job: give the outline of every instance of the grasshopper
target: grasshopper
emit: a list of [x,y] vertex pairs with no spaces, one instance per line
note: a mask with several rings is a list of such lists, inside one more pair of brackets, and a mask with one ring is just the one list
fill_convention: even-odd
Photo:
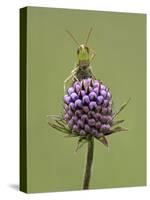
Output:
[[66,30],[66,31],[71,37],[78,46],[77,51],[77,62],[74,68],[71,72],[70,76],[67,77],[64,82],[64,92],[66,91],[66,87],[67,83],[71,80],[74,82],[75,81],[79,81],[83,79],[91,78],[96,79],[92,71],[92,69],[91,65],[90,65],[96,54],[96,52],[87,46],[87,44],[89,40],[92,30],[92,28],[91,27],[88,33],[87,37],[84,44],[79,44],[78,42],[70,31]]

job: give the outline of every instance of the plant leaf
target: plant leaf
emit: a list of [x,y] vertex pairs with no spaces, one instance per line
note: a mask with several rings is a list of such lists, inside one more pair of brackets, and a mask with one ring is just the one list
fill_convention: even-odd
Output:
[[113,118],[113,119],[125,108],[131,99],[130,97],[128,100],[128,101],[123,104],[118,111],[114,113]]

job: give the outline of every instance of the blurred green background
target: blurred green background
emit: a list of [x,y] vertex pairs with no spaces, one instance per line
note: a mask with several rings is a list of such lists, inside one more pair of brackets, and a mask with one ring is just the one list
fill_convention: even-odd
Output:
[[118,117],[118,119],[125,119],[124,127],[130,130],[124,133],[117,133],[108,137],[110,147],[109,151],[99,142],[95,141],[94,159],[93,172],[90,187],[92,189],[117,187],[138,186],[146,184],[146,15],[142,14],[120,13],[111,12],[91,11],[60,9],[42,8],[28,7],[27,12],[27,174],[28,192],[42,192],[55,191],[80,190],[81,188],[85,163],[86,145],[79,151],[75,153],[77,139],[73,138],[68,139],[61,133],[49,127],[47,123],[46,115],[58,114],[62,111],[63,85],[64,80],[70,73],[76,62],[76,54],[77,46],[65,31],[67,28],[72,32],[80,43],[84,43],[90,27],[94,27],[88,45],[96,51],[96,57],[92,63],[93,70],[97,77],[101,79],[111,90],[116,109],[130,97],[131,97],[130,103]]

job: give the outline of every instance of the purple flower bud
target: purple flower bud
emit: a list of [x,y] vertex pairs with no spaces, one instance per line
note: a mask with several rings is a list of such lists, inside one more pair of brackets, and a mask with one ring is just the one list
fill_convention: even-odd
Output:
[[97,112],[96,114],[94,110],[93,112],[93,118],[97,121],[98,120],[97,116]]
[[97,96],[95,92],[90,92],[89,97],[90,100],[93,100],[97,98]]
[[101,122],[103,123],[107,123],[107,116],[103,115],[102,117],[101,115]]
[[72,118],[71,120],[69,120],[68,124],[69,128],[71,128],[72,130],[73,124]]
[[97,99],[97,104],[100,105],[103,103],[104,97],[102,96],[98,96]]
[[96,108],[96,112],[101,112],[102,108],[102,107],[98,105]]
[[96,123],[94,119],[89,119],[88,122],[89,126],[95,126],[95,122]]
[[68,110],[68,114],[71,118],[72,117],[74,113],[73,114],[72,110]]
[[74,127],[72,128],[73,130],[74,131],[78,133],[79,131],[79,129],[77,125],[76,124],[72,126]]
[[108,93],[104,90],[100,90],[102,91],[100,92],[103,97],[106,98],[107,94]]
[[111,92],[107,92],[107,98],[109,101],[112,97],[110,93]]
[[95,88],[100,86],[99,81],[95,80],[93,84],[94,89]]
[[112,116],[109,116],[108,114],[107,119],[107,124],[108,122],[111,126],[112,123],[112,119],[113,121]]
[[99,121],[95,123],[97,124],[94,126],[98,129],[102,128],[101,127],[101,122]]
[[77,123],[78,119],[78,118],[75,114],[73,117],[72,115],[72,119],[74,123]]
[[76,88],[77,84],[80,88],[80,83],[81,82],[77,81],[73,84],[73,87]]
[[72,101],[69,105],[69,107],[71,110],[75,110],[75,105]]
[[90,133],[91,129],[89,125],[87,124],[85,124],[84,129],[87,133]]
[[102,83],[101,85],[101,90],[106,90],[106,85],[105,87]]
[[71,98],[67,95],[65,95],[64,98],[64,102],[67,104],[69,104],[71,100]]
[[112,105],[112,101],[110,99],[109,104],[110,108]]
[[77,122],[77,125],[82,128],[84,127],[84,125],[82,121],[82,120],[79,119]]
[[76,109],[75,114],[77,117],[81,117],[82,115],[82,111],[81,110],[77,110]]
[[97,131],[97,134],[95,134],[95,137],[98,138],[101,136],[101,133]]
[[88,106],[83,106],[83,110],[86,114],[87,112],[88,114],[89,110]]
[[70,95],[74,92],[74,88],[72,87],[71,86],[68,90],[68,94]]
[[88,116],[85,114],[84,113],[81,117],[81,120],[84,122],[82,123],[88,122]]
[[82,106],[82,101],[79,99],[78,98],[75,102],[75,107],[77,108],[81,108]]
[[96,136],[98,133],[98,131],[94,128],[93,127],[91,131],[92,135]]
[[88,85],[89,85],[91,81],[91,78],[90,78],[86,79],[87,86]]
[[69,108],[70,107],[66,104],[64,104],[64,111],[66,111],[67,112]]
[[82,100],[83,102],[84,103],[89,104],[90,103],[89,96],[87,95],[85,95]]
[[94,91],[98,96],[99,94],[99,88],[98,87],[94,88],[93,92]]
[[89,93],[93,91],[93,89],[90,85],[88,88]]
[[110,106],[106,109],[109,111],[107,111],[109,115],[112,114],[112,108]]
[[105,91],[106,90],[107,93],[109,90],[110,89],[106,87]]
[[96,114],[94,111],[89,111],[88,114],[88,118],[94,118]]
[[67,121],[72,118],[67,114],[65,114],[64,117],[65,120]]
[[74,92],[70,95],[72,100],[75,101],[78,99],[78,95]]
[[100,113],[96,113],[96,119],[100,121],[101,119],[101,114]]
[[102,114],[107,114],[108,109],[104,107],[102,109]]
[[82,128],[80,131],[80,135],[82,136],[86,135],[86,133]]
[[87,93],[83,90],[81,90],[80,93],[82,97]]
[[75,88],[76,93],[80,93],[78,92],[82,89],[80,89],[80,86],[81,85],[77,84],[74,86]]
[[89,83],[86,78],[85,80],[84,78],[83,83],[85,90],[86,90],[89,84]]
[[109,103],[109,101],[108,100],[104,100],[103,103],[104,106],[107,107]]
[[97,102],[91,101],[89,105],[89,107],[92,111],[95,107],[96,109],[97,104],[95,103]]
[[101,127],[101,132],[103,133],[107,133],[110,129],[110,125],[109,124],[107,125],[103,124]]

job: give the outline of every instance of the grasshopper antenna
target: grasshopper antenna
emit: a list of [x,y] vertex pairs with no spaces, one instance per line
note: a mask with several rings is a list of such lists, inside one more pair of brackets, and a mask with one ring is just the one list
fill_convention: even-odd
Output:
[[70,36],[77,45],[80,46],[80,45],[76,39],[73,35],[69,30],[66,30],[66,31]]
[[86,46],[88,42],[92,31],[93,30],[92,27],[91,27],[88,33],[85,43]]

